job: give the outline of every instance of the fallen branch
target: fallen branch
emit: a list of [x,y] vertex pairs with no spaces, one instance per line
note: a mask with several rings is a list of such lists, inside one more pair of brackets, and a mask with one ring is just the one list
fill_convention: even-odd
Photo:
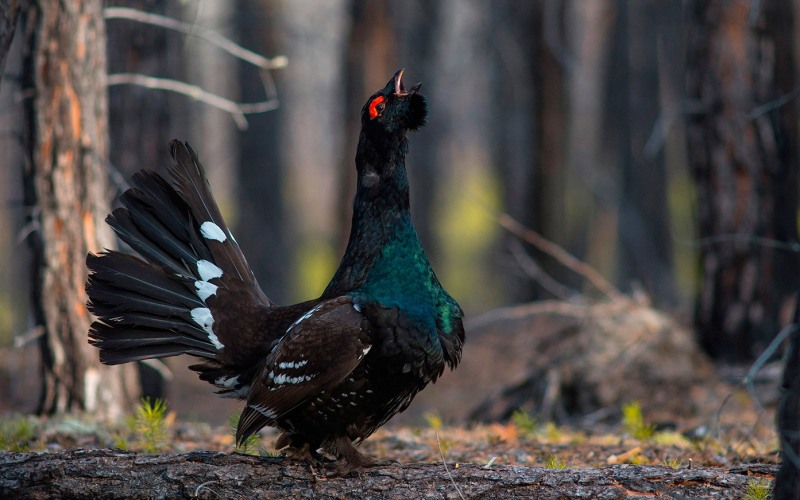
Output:
[[576,258],[558,245],[548,240],[534,231],[526,227],[508,214],[504,213],[497,216],[498,223],[507,230],[516,236],[556,259],[562,265],[585,278],[598,290],[611,299],[624,299],[625,296],[592,267]]
[[286,497],[403,499],[456,496],[453,484],[467,497],[491,498],[512,496],[544,499],[567,498],[640,498],[658,496],[674,498],[741,498],[753,474],[772,479],[778,466],[751,464],[726,470],[718,468],[698,467],[674,469],[664,466],[617,465],[599,468],[567,469],[495,465],[488,469],[479,464],[459,464],[446,474],[440,463],[421,463],[370,468],[359,476],[339,478],[323,477],[304,463],[271,457],[256,457],[229,453],[197,452],[179,455],[151,456],[113,450],[90,450],[77,449],[51,453],[0,453],[0,498],[123,498],[127,497],[268,498]]

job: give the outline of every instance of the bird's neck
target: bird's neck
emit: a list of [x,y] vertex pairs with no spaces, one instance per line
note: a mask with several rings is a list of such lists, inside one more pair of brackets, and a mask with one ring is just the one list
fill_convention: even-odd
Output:
[[392,143],[375,144],[369,137],[362,133],[359,142],[356,157],[358,184],[354,201],[351,231],[345,253],[337,271],[322,297],[337,295],[354,289],[363,284],[377,259],[386,245],[398,237],[408,237],[407,227],[411,229],[411,237],[416,239],[416,233],[411,225],[408,178],[405,170],[406,140],[403,136]]

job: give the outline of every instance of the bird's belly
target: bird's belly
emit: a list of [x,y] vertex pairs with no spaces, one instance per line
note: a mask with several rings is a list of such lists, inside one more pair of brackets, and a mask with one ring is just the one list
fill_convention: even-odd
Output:
[[365,439],[397,413],[406,409],[416,394],[427,385],[428,380],[407,374],[398,376],[388,371],[381,364],[367,362],[358,367],[350,376],[328,393],[321,393],[304,405],[289,414],[278,426],[287,431],[300,433],[319,440],[323,440],[332,436],[347,436],[350,440],[359,441]]

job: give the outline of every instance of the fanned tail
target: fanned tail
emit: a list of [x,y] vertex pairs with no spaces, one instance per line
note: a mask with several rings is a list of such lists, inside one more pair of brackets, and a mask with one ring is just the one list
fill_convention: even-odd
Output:
[[[173,140],[171,147],[173,162],[170,172],[172,185],[155,172],[143,170],[134,175],[131,188],[120,197],[121,206],[106,219],[118,236],[142,257],[111,251],[86,257],[90,274],[86,287],[89,298],[88,307],[98,318],[92,325],[89,334],[89,343],[100,348],[100,359],[104,364],[117,364],[146,359],[188,354],[207,360],[193,368],[201,373],[201,377],[219,386],[225,392],[242,388],[237,376],[252,369],[253,364],[272,341],[268,332],[242,339],[243,324],[252,323],[255,327],[274,306],[259,287],[236,241],[222,218],[196,154],[185,144]],[[229,321],[227,315],[235,315],[235,321]],[[259,328],[247,329],[259,333]]]

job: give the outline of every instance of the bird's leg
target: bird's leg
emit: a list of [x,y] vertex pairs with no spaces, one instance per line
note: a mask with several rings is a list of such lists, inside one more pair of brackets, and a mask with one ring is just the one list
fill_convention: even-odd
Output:
[[329,470],[332,470],[333,475],[342,476],[355,472],[359,474],[366,468],[376,465],[375,461],[359,452],[348,437],[336,437],[329,443],[327,447],[338,459]]
[[304,461],[314,464],[320,465],[326,460],[316,451],[319,446],[312,446],[310,442],[303,436],[299,434],[286,433],[282,433],[276,441],[275,446],[276,450],[283,450],[285,456],[290,459]]

